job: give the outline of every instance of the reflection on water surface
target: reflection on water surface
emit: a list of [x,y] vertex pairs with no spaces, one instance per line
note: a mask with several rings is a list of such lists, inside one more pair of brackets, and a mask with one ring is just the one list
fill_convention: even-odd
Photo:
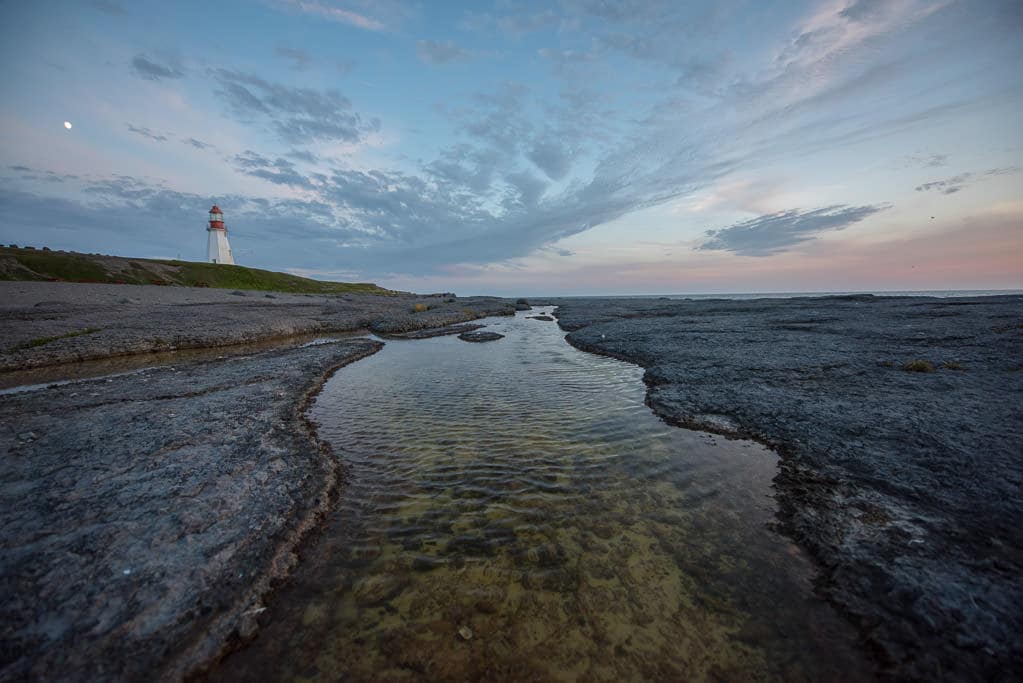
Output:
[[855,649],[852,631],[811,593],[812,568],[796,547],[767,528],[775,512],[769,484],[777,466],[775,454],[753,443],[726,440],[665,425],[646,408],[639,367],[573,350],[555,324],[520,315],[491,321],[487,329],[507,335],[494,343],[468,344],[450,336],[420,341],[389,341],[383,352],[338,371],[311,412],[344,464],[347,482],[324,531],[304,552],[294,579],[272,598],[255,642],[228,658],[212,677],[227,680],[539,680],[861,679],[867,670]]

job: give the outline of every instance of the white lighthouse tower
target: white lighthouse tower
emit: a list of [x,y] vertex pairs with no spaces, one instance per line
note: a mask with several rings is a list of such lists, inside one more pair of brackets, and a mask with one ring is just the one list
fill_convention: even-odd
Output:
[[217,205],[213,205],[209,213],[208,236],[208,262],[213,263],[234,265],[234,260],[228,240],[222,212]]

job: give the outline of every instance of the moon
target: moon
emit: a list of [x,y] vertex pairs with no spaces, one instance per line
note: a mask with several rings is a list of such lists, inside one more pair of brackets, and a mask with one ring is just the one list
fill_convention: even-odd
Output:
[[69,121],[64,121],[64,127],[69,130],[72,128],[72,123]]

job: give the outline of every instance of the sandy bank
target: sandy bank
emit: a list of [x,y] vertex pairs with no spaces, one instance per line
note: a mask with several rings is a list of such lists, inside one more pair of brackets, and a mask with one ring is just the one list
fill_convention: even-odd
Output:
[[[856,621],[896,678],[989,680],[1023,668],[1023,530],[1023,296],[966,299],[848,297],[742,301],[683,301],[620,299],[560,300],[559,321],[574,346],[636,362],[645,368],[649,405],[667,420],[698,429],[750,435],[776,447],[783,455],[781,472],[775,481],[784,529],[811,551],[823,567],[822,591]],[[933,363],[934,372],[907,372],[904,364],[919,359]]]
[[333,369],[374,352],[382,345],[366,338],[223,360],[149,369],[133,375],[93,380],[0,397],[0,525],[4,529],[0,559],[0,680],[173,680],[215,655],[228,639],[249,631],[270,584],[294,563],[293,546],[327,506],[338,465],[302,417],[308,400]]

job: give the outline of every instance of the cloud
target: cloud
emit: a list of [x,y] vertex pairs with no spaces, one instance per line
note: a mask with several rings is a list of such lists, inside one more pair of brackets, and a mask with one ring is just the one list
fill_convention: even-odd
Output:
[[164,79],[174,79],[181,78],[185,75],[183,70],[175,66],[162,65],[152,60],[144,54],[140,53],[135,56],[131,61],[131,65],[134,72],[137,76],[146,80],[158,81]]
[[946,179],[928,182],[916,187],[916,191],[921,192],[934,190],[946,195],[955,193],[963,189],[973,176],[973,173],[963,173]]
[[192,137],[188,137],[190,138],[183,139],[182,143],[193,147],[200,150],[204,150],[213,147],[213,145],[209,143],[204,142]]
[[[295,193],[266,186],[266,198],[233,196],[232,216],[246,215],[251,225],[264,225],[263,209],[281,224],[312,230],[324,241],[298,261],[281,252],[277,263],[347,271],[423,274],[446,272],[450,265],[503,263],[629,213],[745,180],[753,181],[808,154],[843,149],[842,162],[863,160],[849,145],[947,121],[992,104],[988,90],[1001,93],[1000,106],[1018,103],[1018,83],[997,70],[1007,49],[992,40],[982,61],[934,38],[948,29],[960,48],[964,41],[951,24],[971,15],[960,4],[911,33],[921,0],[900,0],[877,16],[847,0],[813,5],[812,14],[792,22],[792,13],[749,7],[737,25],[735,8],[660,1],[618,3],[565,0],[555,11],[500,15],[517,4],[501,0],[498,13],[481,20],[489,29],[538,32],[525,40],[515,34],[521,66],[543,70],[527,74],[529,86],[508,83],[467,99],[446,101],[439,109],[452,130],[431,130],[425,145],[406,137],[380,153],[339,158],[328,142],[361,142],[379,127],[337,90],[303,87],[225,68],[208,72],[230,116],[260,130],[247,131],[252,149],[229,159],[231,168],[285,188],[299,188],[305,203],[289,204],[270,195]],[[703,248],[765,254],[805,241],[823,230],[839,230],[858,219],[853,211],[877,208],[840,206],[770,215],[712,232]],[[91,183],[81,207],[90,216],[94,203],[108,203],[116,213],[129,203],[151,211],[178,201],[177,219],[188,218],[188,199],[117,178]],[[318,17],[352,24],[329,9],[353,12],[389,28],[394,23],[366,0],[297,3],[266,0],[310,16],[288,18],[306,26]],[[755,183],[724,205],[749,208],[749,217],[798,204],[747,200],[765,195]],[[759,30],[736,44],[735,34],[703,30],[722,16],[731,30],[754,22]],[[961,62],[980,73],[985,65],[989,80],[961,78]],[[325,53],[318,65],[334,70]],[[736,54],[717,54],[731,44]]]
[[536,140],[528,154],[528,158],[552,180],[561,180],[567,175],[571,167],[572,155],[559,141],[553,137]]
[[167,136],[155,133],[146,127],[137,127],[129,123],[125,123],[126,126],[129,131],[150,139],[159,142],[164,142],[168,140]]
[[416,46],[416,51],[420,60],[426,63],[435,64],[444,64],[468,60],[469,53],[450,41],[418,40]]
[[943,179],[924,183],[915,188],[916,192],[935,191],[948,195],[953,194],[976,182],[988,177],[1018,173],[1021,169],[1016,166],[1004,167],[989,169],[980,173],[967,172]]
[[853,21],[863,21],[874,17],[881,13],[890,0],[856,0],[840,11],[838,15]]
[[315,154],[307,150],[302,150],[292,149],[285,155],[311,164],[316,163],[319,159]]
[[267,81],[257,76],[218,68],[212,72],[221,87],[218,92],[225,100],[231,113],[244,122],[262,118],[269,119],[271,127],[281,139],[290,144],[302,144],[315,141],[359,142],[367,134],[379,129],[379,120],[364,121],[360,115],[352,110],[351,102],[336,89],[320,90],[293,87]]
[[383,30],[386,26],[380,21],[361,13],[330,3],[302,0],[284,0],[280,4],[305,14],[309,14],[333,21],[343,23],[363,29],[373,31]]
[[795,209],[762,216],[721,229],[706,231],[709,239],[697,248],[703,250],[723,250],[746,256],[767,256],[783,251],[792,246],[815,238],[817,234],[827,231],[841,230],[870,216],[888,207],[884,205],[861,206],[835,205],[813,210]]
[[235,156],[234,160],[239,170],[244,173],[253,177],[261,178],[275,184],[308,189],[313,186],[311,180],[298,172],[293,163],[281,157],[271,159],[251,150],[247,150],[241,154]]
[[291,67],[296,70],[304,70],[313,60],[306,51],[300,49],[283,46],[278,46],[274,52],[276,56],[291,62]]
[[549,9],[528,13],[522,12],[502,15],[487,13],[467,12],[459,24],[460,28],[471,31],[489,31],[495,29],[512,36],[517,36],[556,27],[563,23],[563,19]]

